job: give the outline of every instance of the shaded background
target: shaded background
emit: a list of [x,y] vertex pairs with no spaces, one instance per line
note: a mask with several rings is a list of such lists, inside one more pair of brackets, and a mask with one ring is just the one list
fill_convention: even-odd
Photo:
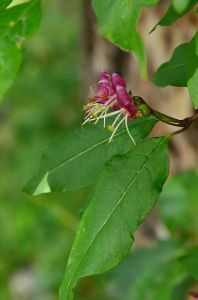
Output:
[[[75,236],[76,228],[82,212],[86,205],[87,189],[74,192],[57,193],[34,197],[27,196],[22,191],[22,186],[37,170],[42,149],[55,137],[79,125],[83,119],[81,109],[89,93],[88,84],[97,80],[99,72],[103,69],[124,75],[132,92],[142,96],[157,109],[179,118],[183,118],[193,113],[186,89],[182,88],[157,88],[150,82],[145,83],[139,78],[138,65],[132,55],[121,51],[105,40],[98,34],[94,16],[91,9],[90,0],[77,1],[55,0],[43,1],[43,18],[39,32],[27,44],[24,53],[24,60],[19,74],[13,86],[7,94],[0,108],[0,203],[0,299],[7,300],[53,300],[58,299],[58,289],[64,273],[69,252]],[[150,36],[148,32],[162,15],[169,1],[162,1],[158,8],[144,10],[140,24],[140,29],[144,38],[149,58],[149,77],[160,64],[169,58],[176,45],[190,39],[198,25],[198,21],[193,12],[180,20],[170,28],[159,28]],[[189,169],[197,168],[197,153],[198,143],[195,125],[185,134],[175,137],[170,144],[171,154],[171,174],[185,173]],[[76,300],[122,299],[111,280],[106,276],[99,276],[83,279],[76,292]],[[189,201],[194,201],[194,208],[198,213],[198,208],[195,202],[198,191],[196,184],[198,178],[196,172],[192,170],[183,175],[184,179],[171,183],[161,198],[179,200],[181,196]],[[169,235],[168,229],[158,220],[158,208],[140,229],[137,234],[136,247],[150,244],[157,238],[167,239]],[[170,226],[171,215],[170,202],[166,201],[162,207],[161,213]],[[162,134],[173,129],[159,123],[152,135]],[[193,182],[194,186],[185,181],[186,176]],[[127,270],[123,269],[122,275],[124,277]],[[175,214],[178,208],[176,204]]]

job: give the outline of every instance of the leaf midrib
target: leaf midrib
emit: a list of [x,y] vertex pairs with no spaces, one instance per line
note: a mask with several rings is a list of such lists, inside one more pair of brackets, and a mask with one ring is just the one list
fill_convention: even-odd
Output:
[[[109,137],[106,138],[99,142],[94,145],[93,145],[85,150],[84,150],[76,155],[62,162],[61,164],[54,168],[48,171],[48,174],[50,174],[59,169],[60,168],[61,168],[66,164],[70,162],[79,157],[95,148],[100,145],[108,141],[109,139]],[[118,136],[124,133],[125,131],[126,133],[126,129],[123,129],[123,130],[117,133],[114,137]]]
[[[66,164],[77,158],[90,151],[96,147],[108,141],[109,139],[109,137],[106,138],[94,145],[93,145],[85,150],[84,150],[76,155],[68,159],[63,161],[61,164],[56,167],[52,168],[52,169],[45,172],[46,174],[48,171],[48,175],[52,173],[62,167]],[[114,138],[124,133],[125,131],[126,133],[126,129],[124,129],[122,130],[116,134],[115,134]],[[144,120],[144,122],[141,124],[141,123],[139,124],[135,124],[137,125],[144,125],[145,121],[147,123],[147,122],[151,122],[154,120],[150,119],[152,120]]]
[[[109,136],[108,138],[106,138],[94,145],[93,145],[85,150],[84,150],[76,155],[64,161],[58,166],[48,171],[48,174],[52,173],[58,169],[63,167],[66,164],[77,158],[90,151],[96,147],[108,141],[109,140]],[[124,132],[126,130],[124,130],[115,135],[116,136],[117,136]]]
[[164,69],[160,71],[162,72],[162,73],[168,70],[169,70],[180,67],[183,66],[181,67],[185,66],[185,63],[179,63],[181,64],[177,64],[170,66],[164,67]]
[[[88,247],[86,252],[83,256],[78,265],[71,276],[66,288],[68,291],[69,286],[73,279],[75,274],[78,270],[80,266],[80,265],[86,257],[87,254],[90,248],[95,241],[98,236],[101,232],[108,221],[122,201],[125,196],[128,192],[135,181],[139,175],[145,167],[148,161],[149,161],[153,154],[156,150],[168,137],[166,136],[160,143],[156,145],[154,149],[152,151],[149,157],[146,157],[146,158],[139,171],[135,176],[131,182],[127,187],[125,191],[121,197],[119,199],[115,207],[113,208],[105,222],[104,222],[99,230],[93,239]],[[80,275],[79,278],[81,277]]]

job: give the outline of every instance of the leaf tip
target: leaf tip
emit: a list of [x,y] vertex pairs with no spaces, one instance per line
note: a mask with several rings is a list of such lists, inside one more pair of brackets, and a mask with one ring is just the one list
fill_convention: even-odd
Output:
[[48,179],[47,181],[49,173],[47,172],[41,180],[36,189],[34,190],[33,195],[34,196],[36,196],[40,194],[46,193],[50,193],[51,191],[51,189],[48,183]]
[[157,23],[149,32],[149,34],[153,33],[156,29],[159,24]]

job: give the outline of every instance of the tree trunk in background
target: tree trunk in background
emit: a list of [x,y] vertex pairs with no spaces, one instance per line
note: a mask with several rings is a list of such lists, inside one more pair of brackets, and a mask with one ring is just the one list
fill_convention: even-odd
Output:
[[[106,40],[98,33],[96,19],[91,6],[91,0],[84,0],[82,6],[83,18],[82,43],[84,46],[85,61],[83,66],[86,84],[97,82],[100,71],[105,70],[111,72],[117,72],[125,77],[128,87],[134,95],[140,95],[153,107],[160,111],[181,119],[191,115],[193,112],[191,102],[186,88],[167,87],[163,88],[158,87],[152,84],[151,80],[145,82],[139,78],[139,67],[136,60],[132,54],[122,51]],[[149,79],[160,64],[169,59],[173,51],[176,46],[191,39],[197,28],[198,22],[198,18],[194,11],[182,18],[172,25],[167,27],[159,27],[150,35],[149,30],[153,27],[164,13],[169,5],[169,1],[164,1],[155,8],[146,8],[143,12],[141,19],[139,23],[139,28],[147,50],[148,58],[148,67]],[[189,168],[198,166],[198,143],[197,134],[198,126],[194,125],[186,132],[173,138],[170,143],[171,163],[171,173],[179,173]],[[160,225],[156,226],[157,221],[153,222],[153,216],[143,224],[141,231],[145,236],[154,237],[155,233],[154,227],[163,234]],[[178,129],[160,122],[151,135],[161,135]]]

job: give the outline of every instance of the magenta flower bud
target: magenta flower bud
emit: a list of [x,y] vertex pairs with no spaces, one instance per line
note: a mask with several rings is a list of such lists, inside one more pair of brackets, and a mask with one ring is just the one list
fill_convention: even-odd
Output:
[[109,93],[109,92],[108,88],[104,87],[100,87],[96,93],[95,96],[95,98],[99,100],[103,100],[108,97]]
[[139,116],[139,111],[135,104],[131,95],[127,92],[126,87],[126,83],[122,77],[115,73],[114,72],[112,76],[104,71],[100,73],[100,79],[98,83],[98,91],[94,94],[92,90],[92,97],[88,103],[88,104],[84,106],[85,115],[85,119],[83,125],[89,122],[94,122],[95,126],[100,120],[103,120],[104,128],[106,128],[106,119],[110,117],[115,119],[114,120],[111,125],[108,126],[108,128],[112,133],[109,139],[110,143],[120,127],[124,124],[129,137],[134,144],[136,144],[128,126],[128,121],[134,119]]
[[110,74],[104,71],[103,70],[100,74],[100,80],[106,79],[107,80],[111,80],[111,78]]
[[120,107],[125,108],[129,113],[129,117],[131,118],[135,117],[138,111],[138,110],[133,101],[130,95],[129,95],[124,87],[119,85],[119,86],[116,87],[117,96],[117,100]]
[[115,88],[115,91],[117,86],[121,86],[125,88],[126,87],[126,83],[124,79],[116,73],[113,73],[112,76],[112,83],[114,90]]
[[95,98],[101,102],[101,101],[104,102],[104,100],[111,96],[115,93],[112,87],[111,77],[108,73],[103,71],[103,72],[100,73],[100,79],[98,84],[99,86],[99,88],[95,95]]

